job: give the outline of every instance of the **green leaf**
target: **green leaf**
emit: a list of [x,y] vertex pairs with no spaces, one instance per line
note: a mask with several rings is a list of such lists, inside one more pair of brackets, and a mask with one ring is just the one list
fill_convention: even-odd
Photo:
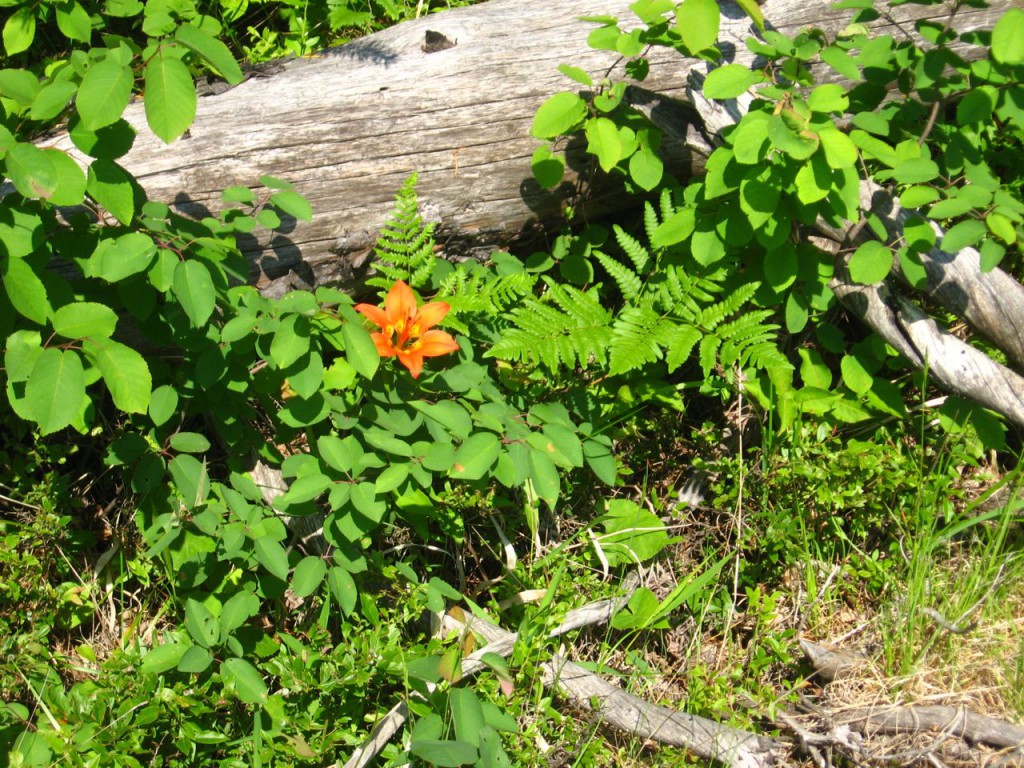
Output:
[[993,86],[983,85],[969,92],[957,105],[956,116],[957,122],[961,125],[989,122],[998,101],[999,93]]
[[764,257],[764,273],[767,281],[775,291],[780,292],[790,287],[797,278],[799,265],[796,250],[790,243],[781,247],[770,250]]
[[270,359],[280,369],[288,368],[310,350],[310,328],[308,319],[300,315],[291,315],[282,320],[276,331],[270,345]]
[[545,144],[540,146],[535,150],[531,159],[531,167],[535,178],[543,189],[552,189],[560,183],[564,175],[565,161],[562,156],[553,154],[549,145]]
[[854,82],[861,80],[861,75],[854,58],[849,52],[836,46],[830,46],[823,49],[820,53],[821,58],[834,70],[843,77]]
[[476,746],[467,742],[429,739],[413,739],[410,748],[410,752],[433,766],[448,768],[476,763],[479,758],[479,752]]
[[304,197],[296,192],[288,190],[283,190],[270,195],[269,202],[286,214],[291,216],[300,221],[311,221],[313,217],[313,210],[309,201]]
[[819,132],[819,139],[829,166],[834,169],[839,169],[851,167],[856,163],[858,155],[856,146],[847,135],[836,129],[830,127]]
[[75,160],[61,150],[53,148],[43,150],[51,162],[56,174],[57,186],[49,198],[49,202],[55,205],[68,207],[80,205],[84,200],[86,189],[86,176],[82,169]]
[[746,113],[727,139],[732,146],[736,162],[748,165],[763,164],[768,146],[768,125],[771,116],[765,112],[759,110]]
[[124,225],[129,225],[135,213],[135,189],[133,177],[113,160],[95,159],[88,168],[86,191],[94,200]]
[[918,208],[932,203],[939,199],[940,195],[939,191],[932,187],[923,185],[919,186],[912,186],[903,191],[900,196],[900,205],[905,208]]
[[578,128],[586,116],[587,112],[587,104],[578,94],[565,92],[553,95],[542,104],[535,115],[531,130],[532,135],[537,138],[551,138],[574,131]]
[[307,556],[298,563],[293,573],[291,586],[292,590],[298,597],[303,598],[313,594],[321,585],[327,573],[327,563],[319,557]]
[[175,268],[172,286],[172,290],[194,327],[199,328],[203,327],[213,312],[216,301],[216,292],[209,271],[205,265],[195,259],[179,262]]
[[59,308],[53,315],[53,326],[56,333],[68,339],[99,338],[108,338],[113,335],[118,319],[116,313],[105,305],[91,302],[75,302]]
[[795,183],[798,199],[807,206],[827,197],[832,188],[833,183],[832,176],[829,166],[822,153],[815,153],[798,171],[795,178]]
[[765,31],[765,19],[759,5],[756,0],[736,0],[738,6],[747,14],[762,33]]
[[3,28],[3,41],[8,56],[12,56],[27,50],[31,45],[35,37],[36,25],[35,7],[30,4],[26,4],[15,11],[8,19]]
[[25,197],[49,199],[58,189],[58,172],[52,161],[52,155],[33,145],[20,142],[7,151],[5,158],[7,175],[17,190]]
[[861,245],[850,258],[849,265],[850,276],[855,282],[863,284],[873,284],[883,281],[890,271],[893,263],[893,255],[889,248],[879,241],[872,240]]
[[168,443],[171,449],[177,452],[185,453],[202,454],[209,450],[211,446],[210,442],[204,435],[193,432],[177,432],[168,438]]
[[157,248],[151,237],[141,232],[133,232],[114,238],[101,240],[84,268],[87,276],[101,278],[112,283],[121,281],[125,278],[148,269],[156,253]]
[[209,647],[215,643],[221,633],[217,619],[206,605],[202,602],[193,598],[188,598],[185,603],[185,617],[184,626],[195,641],[203,647]]
[[283,581],[287,579],[289,571],[287,552],[281,544],[266,536],[260,536],[255,539],[254,546],[254,552],[256,560],[273,575]]
[[851,355],[844,355],[841,362],[841,369],[844,383],[850,390],[859,395],[864,394],[870,390],[874,379],[872,375],[865,367],[863,363],[858,357]]
[[577,67],[565,64],[558,66],[559,71],[571,79],[588,87],[593,87],[593,80],[587,72]]
[[210,482],[205,463],[188,454],[182,454],[177,456],[169,462],[168,467],[175,485],[182,497],[186,509],[194,509],[206,502],[210,488]]
[[837,84],[825,84],[815,88],[808,98],[807,104],[813,111],[826,113],[831,112],[845,112],[849,105],[849,99],[845,88]]
[[149,410],[149,415],[155,426],[163,426],[177,412],[179,399],[177,392],[171,385],[162,385],[153,391],[150,399]]
[[721,100],[732,99],[738,97],[756,83],[763,82],[764,78],[761,73],[752,71],[746,66],[739,64],[729,64],[718,68],[709,73],[704,84],[704,95],[710,98]]
[[80,118],[85,128],[94,131],[114,123],[120,119],[131,98],[134,77],[131,68],[121,65],[112,55],[90,66],[84,75],[76,97],[76,104]]
[[935,162],[926,158],[917,157],[905,160],[897,164],[893,170],[893,178],[903,184],[920,184],[932,181],[940,175],[940,169]]
[[56,6],[56,20],[60,31],[70,40],[87,43],[91,40],[92,26],[88,12],[75,0],[69,0]]
[[280,509],[284,509],[294,504],[300,504],[314,500],[323,494],[333,484],[331,478],[318,472],[301,476],[292,482],[287,492],[279,498],[276,506]]
[[455,460],[450,475],[459,479],[472,480],[477,480],[481,478],[491,469],[498,457],[501,443],[497,435],[488,431],[481,431],[472,435],[462,443],[456,451]]
[[260,605],[259,599],[254,593],[242,591],[234,595],[225,602],[222,608],[220,620],[221,640],[225,640],[227,635],[243,625],[247,621],[259,613]]
[[546,452],[531,448],[528,461],[530,472],[530,478],[537,496],[548,504],[549,508],[554,509],[560,492],[560,480],[556,466]]
[[684,44],[691,55],[696,55],[714,45],[719,35],[720,23],[720,10],[716,0],[684,0],[676,10],[676,25],[675,30],[680,36]]
[[30,71],[22,69],[6,68],[8,69],[0,69],[0,95],[6,98],[12,99],[21,106],[30,107],[37,96],[41,87],[38,77]]
[[992,32],[991,45],[991,52],[994,59],[1002,64],[1015,65],[1024,64],[1024,10],[1017,8],[1011,8],[1000,19],[996,24]]
[[335,566],[328,571],[328,584],[332,594],[344,614],[349,615],[354,610],[358,595],[358,589],[350,573],[343,568]]
[[768,136],[773,145],[778,149],[797,160],[806,160],[818,149],[819,142],[816,137],[803,131],[799,133],[789,125],[782,115],[773,115],[770,119],[768,126]]
[[144,97],[145,113],[150,129],[166,143],[170,143],[183,134],[194,122],[197,105],[197,94],[189,69],[166,47],[161,47],[146,65],[144,73],[145,90]]
[[987,233],[987,228],[984,222],[972,218],[961,222],[949,228],[942,240],[940,248],[947,253],[954,254],[964,248],[977,244]]
[[239,84],[243,78],[243,73],[227,46],[218,39],[212,36],[198,27],[191,24],[184,24],[175,29],[175,39],[195,52],[231,84]]
[[198,674],[203,672],[213,663],[213,656],[210,650],[198,645],[194,645],[189,647],[177,665],[177,670],[189,674]]
[[695,211],[692,207],[678,210],[660,224],[651,238],[652,244],[655,248],[663,248],[671,246],[683,241],[693,234],[695,227]]
[[985,222],[991,232],[1009,245],[1015,244],[1017,238],[1016,231],[1011,221],[1005,216],[996,212],[991,212],[985,216]]
[[481,732],[486,725],[483,709],[481,702],[475,691],[470,688],[453,688],[449,693],[449,702],[456,739],[478,746]]
[[343,321],[341,329],[345,347],[346,360],[363,378],[372,379],[380,364],[380,356],[370,334],[361,323],[353,321]]
[[45,324],[52,311],[45,285],[29,263],[21,258],[8,257],[0,260],[0,274],[4,288],[11,303],[19,314],[40,325]]
[[41,88],[33,101],[29,115],[31,119],[38,121],[47,121],[56,117],[67,108],[78,89],[78,84],[67,81],[56,81],[47,84]]
[[264,704],[268,701],[268,688],[258,670],[242,658],[232,658],[222,662],[220,669],[221,676],[224,683],[232,687],[242,702],[253,705]]
[[33,418],[39,425],[41,433],[45,435],[61,430],[77,420],[86,399],[84,370],[80,355],[75,351],[50,348],[43,351],[36,361],[25,387],[25,399]]
[[598,117],[587,121],[585,131],[588,142],[587,151],[597,156],[601,168],[606,172],[611,171],[623,156],[623,143],[616,124],[608,118]]
[[606,532],[596,537],[610,564],[628,563],[633,564],[651,559],[671,542],[663,523],[658,516],[628,499],[616,499],[608,502],[606,514],[602,515],[596,522]]
[[187,650],[192,647],[191,642],[182,642],[178,640],[174,640],[156,646],[147,651],[140,664],[140,671],[144,674],[159,674],[175,668]]
[[664,165],[658,153],[649,147],[643,146],[629,158],[629,171],[630,177],[642,190],[651,191],[661,182],[664,171]]

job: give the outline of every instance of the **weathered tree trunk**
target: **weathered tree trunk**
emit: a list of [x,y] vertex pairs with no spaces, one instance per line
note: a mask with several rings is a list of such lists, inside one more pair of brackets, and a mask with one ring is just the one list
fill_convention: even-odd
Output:
[[[253,264],[253,277],[263,289],[274,294],[294,285],[345,282],[365,259],[401,182],[412,172],[420,172],[419,191],[429,217],[439,222],[439,238],[453,254],[481,253],[534,233],[538,226],[556,221],[569,203],[593,218],[630,204],[615,180],[591,175],[592,165],[581,148],[570,153],[570,171],[559,189],[545,192],[533,181],[529,160],[538,143],[529,133],[534,111],[549,94],[579,87],[557,71],[558,64],[571,63],[601,77],[619,61],[615,54],[590,50],[584,41],[594,25],[577,20],[580,14],[617,16],[626,24],[636,23],[627,0],[492,0],[486,3],[412,21],[311,58],[288,62],[274,75],[253,77],[226,92],[200,98],[196,121],[188,136],[167,147],[146,129],[142,104],[131,105],[125,118],[140,131],[132,151],[120,161],[138,178],[150,196],[192,213],[218,208],[222,189],[235,184],[255,184],[262,173],[285,178],[314,204],[315,218],[267,241],[242,243]],[[797,0],[768,0],[761,8],[772,27],[789,34],[810,23],[832,32],[847,24],[850,12],[833,10],[824,0],[811,4]],[[682,104],[690,68],[707,66],[665,50],[654,51],[646,89],[680,99],[670,117],[676,123],[697,117]],[[752,30],[748,17],[725,1],[721,43],[727,59],[751,61],[743,42]],[[942,18],[945,9],[905,4],[872,25],[898,35],[918,17]],[[684,176],[700,169],[703,159],[683,145],[668,143],[673,169]],[[960,30],[992,25],[1000,11],[963,8],[956,19]],[[440,33],[453,46],[427,53],[426,32]],[[47,142],[74,152],[66,136]],[[999,0],[993,5],[1007,7],[1011,0]]]

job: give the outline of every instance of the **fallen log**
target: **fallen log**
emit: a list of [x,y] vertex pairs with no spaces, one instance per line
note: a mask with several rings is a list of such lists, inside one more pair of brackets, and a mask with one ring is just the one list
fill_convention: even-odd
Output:
[[[591,219],[635,203],[614,179],[592,174],[593,165],[578,142],[570,143],[568,176],[556,190],[542,190],[531,177],[530,157],[538,145],[529,132],[535,109],[551,94],[578,87],[558,72],[558,65],[569,62],[601,77],[620,61],[615,53],[588,49],[585,40],[594,25],[577,19],[579,14],[618,16],[627,26],[637,23],[626,0],[590,0],[585,8],[573,0],[492,0],[487,3],[414,20],[312,57],[286,62],[266,77],[252,77],[233,88],[200,99],[195,122],[186,137],[168,146],[147,131],[142,103],[131,104],[124,117],[139,132],[132,149],[120,162],[137,177],[151,199],[173,203],[179,211],[196,214],[220,207],[220,191],[235,184],[253,184],[266,173],[290,181],[314,206],[314,219],[264,240],[253,239],[240,244],[252,263],[252,279],[268,293],[279,294],[288,288],[348,282],[369,253],[376,234],[391,209],[392,195],[411,172],[419,172],[419,192],[427,217],[439,223],[438,239],[452,255],[475,255],[541,233],[544,226],[559,222],[567,204]],[[822,2],[812,9],[797,0],[769,0],[761,7],[771,27],[789,35],[810,23],[832,34],[847,24],[850,14]],[[645,89],[684,101],[688,69],[696,63],[664,48],[653,51]],[[729,61],[752,62],[744,43],[753,27],[737,6],[724,1],[721,47]],[[870,24],[879,31],[898,34],[919,18],[944,18],[942,7],[902,5]],[[990,27],[1010,0],[1000,0],[987,9],[962,7],[956,21],[961,30]],[[702,170],[702,157],[685,146],[665,142],[673,171],[684,177]],[[43,143],[77,154],[67,136],[57,136]],[[673,113],[673,120],[699,120],[684,104]]]

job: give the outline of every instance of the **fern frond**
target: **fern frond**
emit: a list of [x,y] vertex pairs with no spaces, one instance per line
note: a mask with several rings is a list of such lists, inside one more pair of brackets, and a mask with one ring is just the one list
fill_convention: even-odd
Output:
[[585,367],[592,363],[604,365],[607,358],[607,349],[611,340],[610,313],[601,306],[596,289],[585,291],[555,283],[546,277],[547,293],[512,310],[509,316],[514,327],[503,332],[498,342],[488,351],[487,356],[542,365],[552,371]]
[[660,224],[658,214],[649,200],[644,202],[644,218],[643,216],[644,229],[648,242],[652,242],[656,231]]
[[641,280],[629,267],[625,266],[610,256],[596,249],[593,254],[616,283],[625,301],[630,302],[635,300],[640,294],[643,286]]
[[678,325],[672,330],[667,344],[666,363],[670,372],[675,370],[688,359],[694,347],[701,339],[703,335],[699,329],[691,325]]
[[671,192],[668,188],[664,188],[661,193],[659,200],[659,205],[661,213],[661,220],[664,221],[670,218],[676,211],[676,207],[673,202]]
[[398,280],[402,280],[415,288],[422,288],[429,282],[437,259],[435,255],[434,224],[424,222],[419,212],[419,199],[416,191],[417,173],[408,177],[396,195],[393,210],[378,236],[374,249],[377,258],[374,264],[376,274],[366,280],[368,285],[387,289]]
[[619,314],[612,326],[612,339],[609,352],[610,373],[615,374],[625,373],[662,358],[662,347],[667,340],[670,327],[662,316],[647,307],[628,307]]
[[645,274],[650,266],[651,256],[647,249],[635,238],[623,230],[618,224],[613,226],[617,242],[627,256],[632,262],[638,275]]
[[721,344],[721,339],[714,334],[704,335],[699,344],[698,353],[698,359],[704,376],[707,377],[716,366],[718,355],[718,350]]
[[752,298],[760,283],[748,283],[740,286],[724,299],[710,306],[704,308],[700,314],[699,323],[707,330],[713,330],[727,318],[733,315]]

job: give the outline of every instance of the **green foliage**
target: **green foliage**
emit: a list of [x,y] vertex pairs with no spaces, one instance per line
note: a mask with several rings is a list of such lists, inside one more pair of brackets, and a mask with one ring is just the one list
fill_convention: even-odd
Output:
[[383,294],[397,281],[402,280],[414,288],[421,288],[428,284],[436,264],[435,250],[436,244],[433,238],[434,224],[424,222],[419,212],[419,201],[415,187],[418,175],[411,174],[396,195],[393,214],[384,224],[376,241],[374,268],[377,274],[367,279],[367,285],[381,288]]

